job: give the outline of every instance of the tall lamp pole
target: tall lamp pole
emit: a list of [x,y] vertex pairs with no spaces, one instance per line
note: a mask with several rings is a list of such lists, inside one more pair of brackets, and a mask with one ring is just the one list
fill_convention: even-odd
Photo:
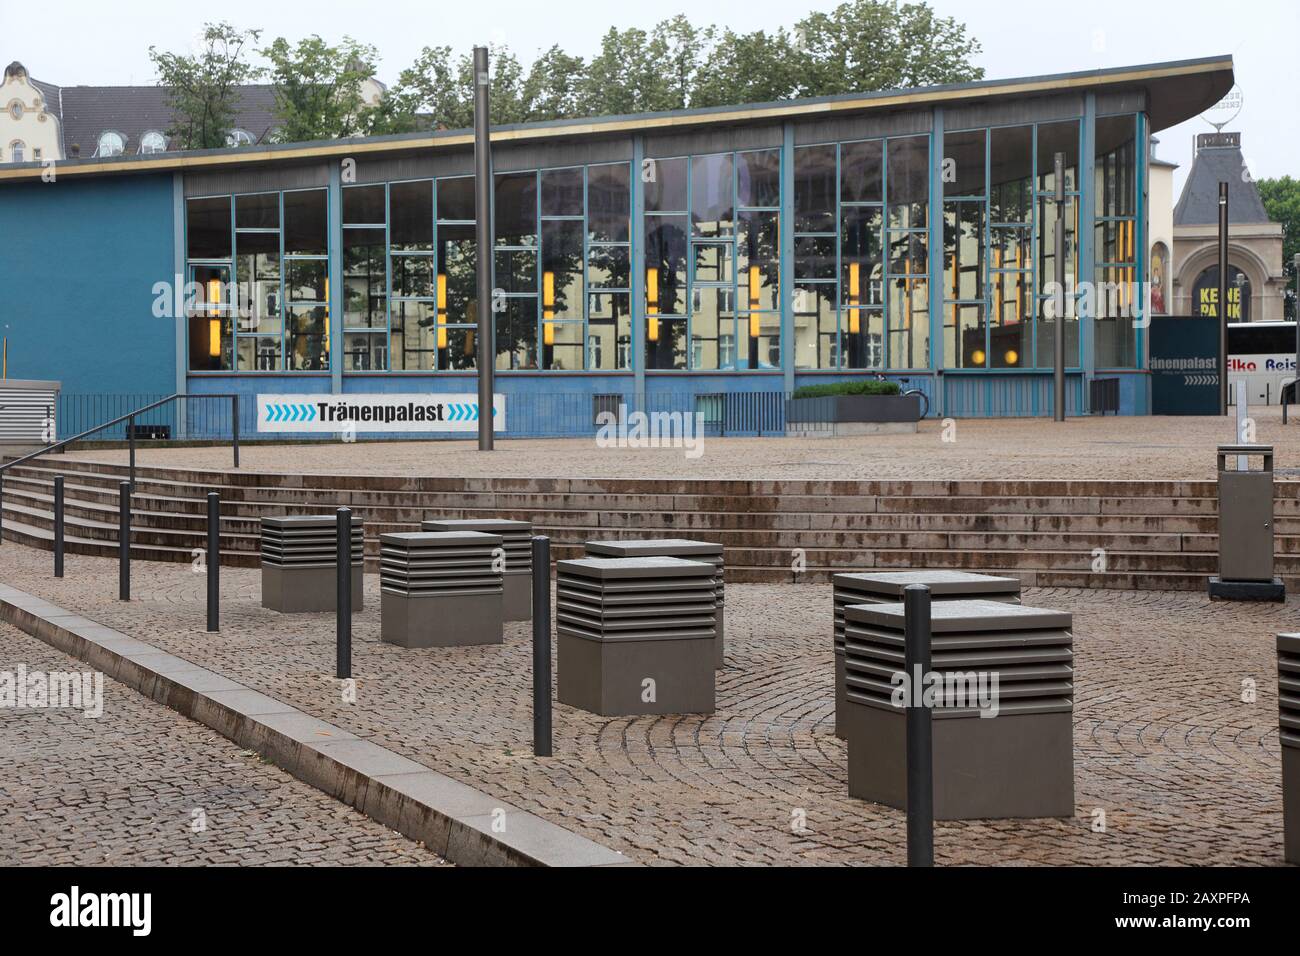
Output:
[[492,181],[489,122],[489,63],[487,47],[477,46],[473,51],[474,93],[474,147],[476,215],[476,263],[478,319],[476,361],[478,373],[478,400],[479,412],[478,447],[481,452],[494,449],[494,418],[493,409],[495,344],[493,331],[492,264],[493,236],[491,199]]
[[1055,280],[1057,288],[1054,349],[1053,399],[1054,421],[1064,423],[1066,402],[1065,375],[1066,274],[1065,263],[1065,185],[1064,181],[1065,157],[1064,152],[1056,152],[1054,159],[1054,170],[1056,213],[1054,258]]
[[1221,414],[1228,415],[1227,350],[1228,346],[1227,327],[1228,215],[1228,182],[1219,182],[1218,264],[1217,313],[1219,321],[1219,357],[1218,370]]

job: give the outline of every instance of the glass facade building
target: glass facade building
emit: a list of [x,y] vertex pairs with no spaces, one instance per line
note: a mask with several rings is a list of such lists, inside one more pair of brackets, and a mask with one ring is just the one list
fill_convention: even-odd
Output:
[[[1083,412],[1089,378],[1121,377],[1127,413],[1147,411],[1144,360],[1147,142],[1153,130],[1202,107],[1231,76],[1231,62],[1217,59],[1043,79],[811,101],[526,126],[494,131],[491,250],[477,249],[471,137],[455,132],[243,151],[171,171],[177,270],[186,285],[176,347],[178,391],[473,391],[480,319],[490,313],[499,392],[611,395],[785,393],[801,384],[880,375],[923,388],[942,415],[1044,414],[1058,322],[1064,331],[1071,407]],[[492,301],[478,302],[475,267],[485,253],[493,266]],[[1064,230],[1066,288],[1055,287],[1057,228]],[[1064,204],[1057,203],[1056,156],[1062,155]],[[110,190],[125,178],[103,176],[87,183]]]

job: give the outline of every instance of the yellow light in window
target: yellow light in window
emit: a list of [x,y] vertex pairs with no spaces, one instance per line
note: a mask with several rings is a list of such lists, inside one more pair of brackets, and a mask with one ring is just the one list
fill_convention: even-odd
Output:
[[436,314],[435,323],[437,330],[437,349],[443,349],[448,347],[448,333],[445,325],[447,318],[447,277],[445,273],[439,273],[437,277],[436,294]]
[[761,282],[760,277],[760,267],[756,265],[750,265],[748,272],[748,286],[749,306],[751,310],[759,308],[761,300],[760,287]]
[[850,334],[859,334],[861,330],[860,312],[855,309],[849,312],[849,330]]
[[1013,349],[1009,349],[1004,356],[1004,360],[1007,366],[1014,366],[1018,364],[1019,356],[1017,351]]
[[749,334],[751,338],[756,339],[760,337],[761,333],[761,315],[754,313],[750,315]]
[[659,310],[659,274],[657,268],[652,267],[647,269],[646,279],[647,299],[647,336],[649,341],[656,343],[659,339],[659,321],[656,316]]
[[208,281],[207,288],[207,296],[209,304],[209,315],[216,316],[220,314],[221,291],[221,281],[217,278],[213,278]]
[[217,319],[211,319],[209,323],[209,353],[210,357],[217,358],[221,356],[221,322],[219,318]]
[[849,265],[849,288],[847,302],[849,306],[859,305],[860,264],[852,261]]
[[555,277],[553,272],[546,270],[543,274],[543,341],[545,346],[554,346],[554,325],[552,321],[554,314],[555,292]]
[[975,349],[970,356],[971,361],[974,366],[983,366],[985,363],[986,353],[981,349]]

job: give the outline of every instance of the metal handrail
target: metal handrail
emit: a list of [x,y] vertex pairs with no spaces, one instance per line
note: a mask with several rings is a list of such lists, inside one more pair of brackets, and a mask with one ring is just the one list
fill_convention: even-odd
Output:
[[154,409],[175,401],[192,398],[209,399],[230,399],[231,405],[233,468],[239,468],[239,396],[235,394],[210,394],[194,395],[176,393],[137,409],[68,438],[53,443],[19,458],[0,464],[0,482],[8,469],[44,455],[124,422],[128,425],[126,430],[129,450],[129,469],[131,485],[135,485],[136,457],[134,426],[136,417]]

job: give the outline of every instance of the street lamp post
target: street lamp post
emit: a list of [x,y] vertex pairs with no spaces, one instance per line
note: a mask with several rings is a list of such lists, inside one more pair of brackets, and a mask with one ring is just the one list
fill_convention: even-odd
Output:
[[1227,288],[1228,252],[1228,182],[1219,182],[1218,283],[1217,295],[1218,299],[1217,310],[1220,343],[1218,369],[1221,414],[1228,415],[1227,350],[1228,346],[1227,329]]
[[478,318],[476,361],[478,374],[478,399],[479,413],[478,446],[480,451],[492,450],[494,446],[493,381],[495,344],[493,332],[492,265],[493,238],[491,196],[492,189],[489,121],[489,70],[488,51],[486,47],[475,47],[473,51],[474,95],[474,151],[476,214],[476,265]]
[[1055,322],[1053,389],[1054,421],[1065,422],[1065,325],[1066,321],[1065,218],[1065,153],[1057,152],[1054,158],[1056,216],[1054,258],[1056,291],[1055,304],[1056,315]]

